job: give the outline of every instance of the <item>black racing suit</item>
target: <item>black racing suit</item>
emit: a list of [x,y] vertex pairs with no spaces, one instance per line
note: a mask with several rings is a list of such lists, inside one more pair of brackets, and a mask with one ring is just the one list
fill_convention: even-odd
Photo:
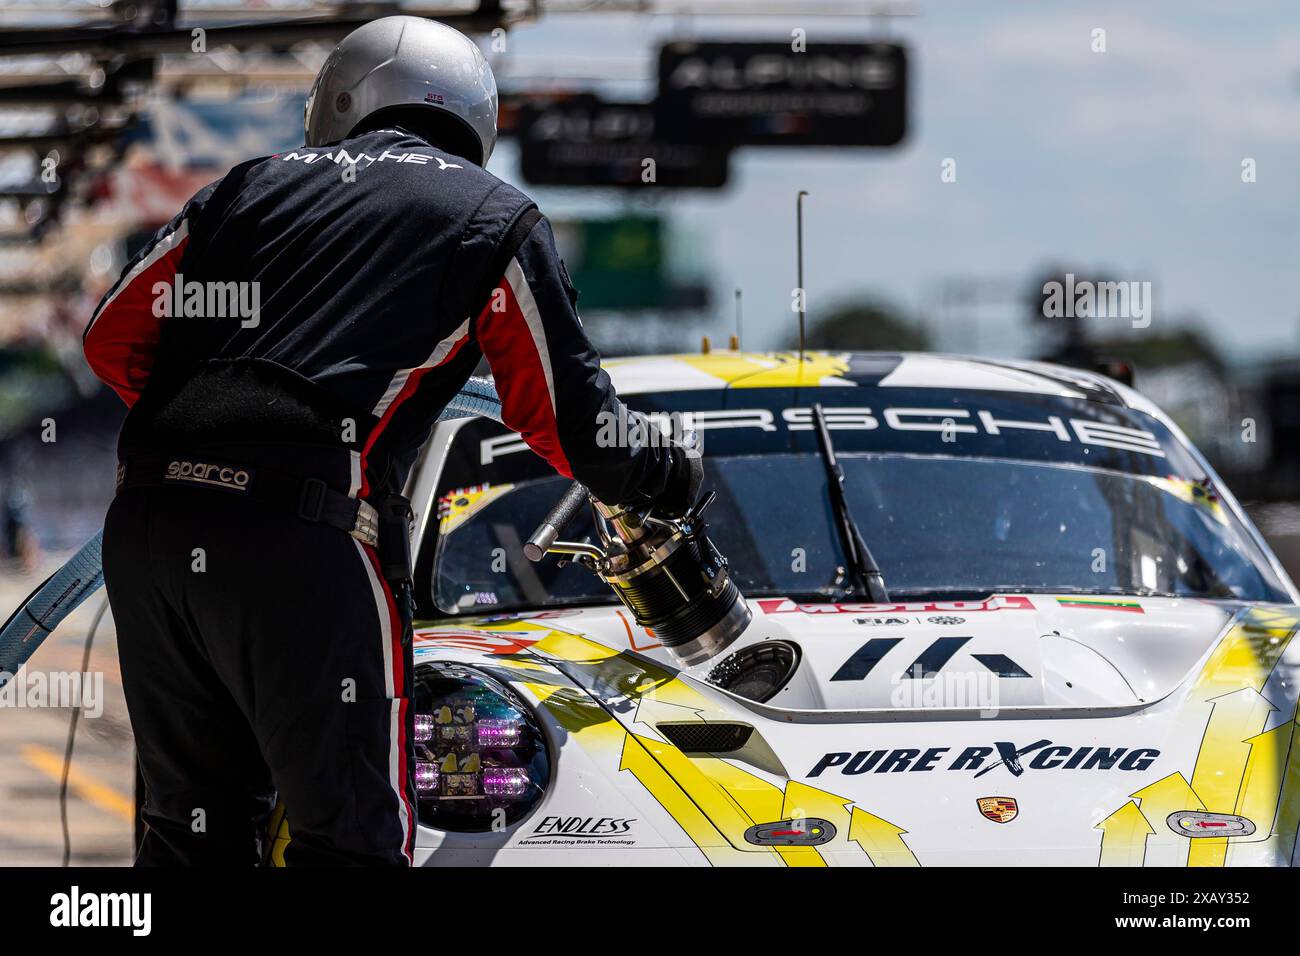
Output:
[[[93,370],[131,406],[119,440],[119,491],[106,520],[103,564],[118,631],[123,680],[145,784],[143,863],[249,863],[257,857],[256,835],[278,792],[286,807],[292,836],[289,863],[409,863],[415,832],[409,590],[373,548],[345,532],[358,499],[381,505],[399,492],[439,412],[485,356],[502,400],[504,421],[559,472],[579,479],[606,502],[665,501],[685,494],[690,469],[676,448],[600,446],[598,414],[621,412],[618,399],[580,325],[575,298],[548,224],[525,196],[486,171],[403,130],[387,128],[323,148],[303,148],[241,165],[197,194],[134,260],[99,305],[84,335],[85,352]],[[346,522],[322,523],[318,495],[322,482]]]

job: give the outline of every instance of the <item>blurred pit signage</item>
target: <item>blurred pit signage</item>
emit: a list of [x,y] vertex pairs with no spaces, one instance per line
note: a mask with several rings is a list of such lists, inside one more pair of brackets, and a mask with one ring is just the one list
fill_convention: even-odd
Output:
[[665,269],[663,225],[658,216],[630,214],[606,218],[591,218],[554,222],[557,244],[570,269],[572,282],[579,289],[579,311],[662,309],[670,304],[670,282]]
[[[720,188],[727,183],[729,165],[726,147],[667,142],[656,135],[654,110],[650,104],[608,102],[588,93],[555,100],[522,104],[517,129],[521,152],[521,173],[532,185],[635,188]],[[653,160],[653,181],[646,180],[647,160]]]
[[805,50],[793,50],[791,42],[705,42],[677,41],[661,47],[658,68],[658,94],[654,105],[657,135],[676,143],[778,146],[894,146],[902,140],[906,127],[907,52],[902,45],[874,42],[807,43]]

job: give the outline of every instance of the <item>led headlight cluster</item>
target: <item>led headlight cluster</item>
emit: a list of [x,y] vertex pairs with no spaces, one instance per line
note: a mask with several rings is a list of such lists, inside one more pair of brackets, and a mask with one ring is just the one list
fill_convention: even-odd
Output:
[[476,668],[442,663],[431,663],[418,666],[415,673],[415,782],[420,822],[436,828],[462,832],[481,832],[510,826],[527,815],[540,802],[550,775],[549,759],[541,729],[528,706],[506,685]]

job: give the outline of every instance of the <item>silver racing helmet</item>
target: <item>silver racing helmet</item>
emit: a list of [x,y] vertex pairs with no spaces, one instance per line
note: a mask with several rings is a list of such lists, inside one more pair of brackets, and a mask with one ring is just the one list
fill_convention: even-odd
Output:
[[428,19],[411,16],[391,16],[371,21],[352,32],[333,50],[318,73],[305,105],[305,144],[313,148],[342,140],[376,114],[421,107],[451,118],[451,127],[465,150],[479,153],[464,157],[485,166],[497,139],[498,94],[492,69],[476,44],[458,30]]

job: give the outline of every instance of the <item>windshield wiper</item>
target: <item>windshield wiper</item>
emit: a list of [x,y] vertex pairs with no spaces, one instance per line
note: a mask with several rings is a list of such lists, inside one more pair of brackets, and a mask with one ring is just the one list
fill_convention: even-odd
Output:
[[836,456],[822,407],[818,402],[812,406],[818,445],[827,475],[828,491],[835,514],[837,526],[852,579],[873,602],[884,603],[889,601],[882,572],[877,565],[853,518],[844,489],[845,476]]

